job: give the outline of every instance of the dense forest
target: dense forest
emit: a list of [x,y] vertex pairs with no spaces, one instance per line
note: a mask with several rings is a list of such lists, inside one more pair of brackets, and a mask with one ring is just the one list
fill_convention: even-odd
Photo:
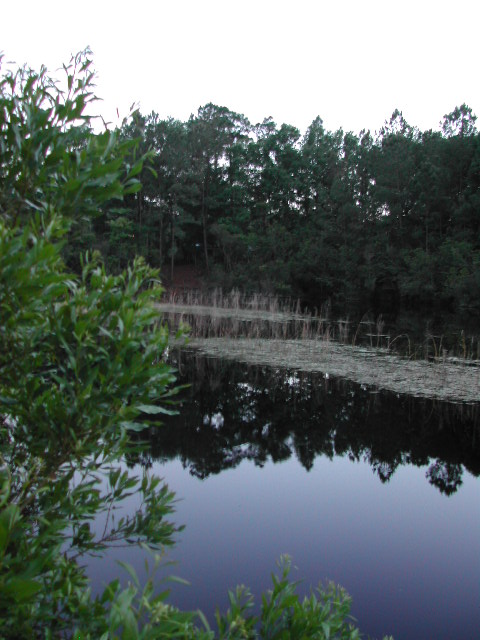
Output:
[[303,135],[292,125],[277,126],[270,117],[253,126],[245,116],[209,103],[184,122],[135,112],[118,133],[124,139],[140,139],[139,155],[150,151],[150,165],[144,166],[139,176],[144,188],[123,201],[120,208],[111,206],[91,223],[77,224],[73,253],[77,256],[79,245],[99,247],[112,272],[127,265],[135,254],[143,255],[151,265],[163,268],[167,278],[174,264],[196,264],[210,284],[299,297],[309,305],[318,307],[327,300],[346,306],[366,303],[384,291],[405,306],[428,306],[480,313],[480,138],[471,109],[464,104],[442,118],[441,131],[422,131],[408,124],[397,109],[377,134],[328,131],[318,116]]

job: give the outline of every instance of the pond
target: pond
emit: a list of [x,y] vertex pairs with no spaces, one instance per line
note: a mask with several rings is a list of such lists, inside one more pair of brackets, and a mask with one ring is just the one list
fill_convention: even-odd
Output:
[[[373,393],[367,387],[319,374],[243,365],[184,351],[176,362],[182,382],[188,383],[179,414],[149,432],[149,451],[135,463],[150,466],[177,494],[175,522],[187,525],[167,557],[178,562],[173,571],[192,584],[172,586],[171,603],[186,609],[201,608],[212,623],[215,606],[227,609],[227,589],[242,583],[249,586],[259,602],[260,593],[270,586],[270,576],[281,554],[289,553],[295,567],[291,577],[302,581],[304,591],[330,579],[342,585],[353,598],[352,612],[362,632],[376,638],[391,633],[396,639],[441,638],[471,639],[479,636],[480,620],[480,431],[479,404],[456,404],[398,395],[389,392]],[[139,551],[117,551],[102,562],[90,563],[89,572],[97,586],[120,573],[113,556],[132,563],[142,576],[143,556]]]

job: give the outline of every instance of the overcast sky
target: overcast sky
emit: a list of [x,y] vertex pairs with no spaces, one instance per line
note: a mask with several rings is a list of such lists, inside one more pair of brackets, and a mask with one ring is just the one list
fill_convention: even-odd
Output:
[[135,101],[144,115],[154,110],[162,117],[172,116],[184,120],[209,101],[243,114],[254,124],[271,115],[278,125],[286,121],[304,131],[317,115],[321,116],[327,129],[378,130],[396,107],[400,109],[409,123],[423,129],[436,128],[443,115],[465,102],[480,116],[479,47],[480,1],[380,0],[138,0],[83,0],[77,3],[60,0],[3,1],[0,12],[0,47],[6,59],[38,68],[42,62],[53,72],[74,53],[90,45],[98,75],[97,94],[105,100],[98,109],[111,121],[117,107],[123,117]]

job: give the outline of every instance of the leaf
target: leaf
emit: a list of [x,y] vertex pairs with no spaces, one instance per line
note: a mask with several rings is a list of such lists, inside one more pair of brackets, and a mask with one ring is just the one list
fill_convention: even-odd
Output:
[[4,523],[0,520],[0,556],[4,551],[6,547],[8,539],[8,530]]
[[20,510],[15,504],[11,504],[3,510],[0,514],[0,523],[2,523],[6,530],[8,532],[12,531],[15,525],[20,519]]
[[173,575],[169,575],[165,580],[169,582],[171,582],[187,586],[190,586],[190,582],[180,577]]
[[211,631],[209,624],[204,614],[200,609],[196,610],[196,613],[200,619],[205,629],[209,632]]
[[139,582],[138,577],[133,567],[129,564],[125,562],[118,560],[117,559],[117,564],[118,564],[129,574],[132,579],[135,586],[139,588]]
[[4,586],[4,592],[12,597],[19,602],[24,602],[30,599],[42,589],[42,585],[33,579],[14,578]]
[[131,169],[128,174],[128,179],[132,178],[140,173],[143,167],[143,158],[136,163],[135,163]]
[[124,427],[125,428],[130,431],[139,432],[143,431],[146,427],[147,426],[146,424],[132,421],[127,421],[122,423]]
[[124,195],[129,195],[134,194],[138,192],[142,189],[142,184],[138,181],[134,179],[132,179],[131,183],[129,182],[127,187],[126,187],[124,191]]
[[7,397],[3,396],[0,396],[0,404],[2,404],[10,406],[14,405],[18,403],[18,401],[12,398]]
[[148,405],[140,404],[142,405],[137,405],[137,409],[144,413],[153,415],[160,414],[171,415],[175,415],[175,411],[170,410],[158,405]]

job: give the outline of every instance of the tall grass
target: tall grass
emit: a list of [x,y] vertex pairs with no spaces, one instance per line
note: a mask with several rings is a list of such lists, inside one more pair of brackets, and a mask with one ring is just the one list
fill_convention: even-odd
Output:
[[165,319],[172,329],[187,323],[193,337],[231,337],[286,339],[322,339],[348,341],[348,320],[331,321],[330,316],[330,307],[327,303],[320,309],[302,310],[300,301],[257,293],[245,295],[236,289],[226,294],[220,288],[205,292],[193,290],[172,291],[168,293],[164,301],[159,307],[162,311]]
[[442,336],[433,335],[427,328],[423,341],[414,343],[406,333],[391,335],[382,316],[375,318],[370,314],[365,314],[358,323],[347,318],[333,319],[328,301],[318,309],[302,309],[300,301],[258,293],[246,294],[234,289],[227,293],[218,288],[208,291],[186,289],[169,291],[159,306],[165,320],[172,331],[183,325],[188,325],[192,338],[229,338],[318,340],[354,346],[365,346],[383,352],[394,351],[409,358],[425,358],[436,362],[458,360],[473,364],[480,364],[480,338],[476,336],[466,337],[463,331],[454,345],[447,349]]
[[277,313],[300,314],[301,310],[300,301],[289,298],[282,298],[278,296],[258,293],[243,293],[238,289],[234,288],[229,292],[224,292],[222,288],[217,287],[210,290],[206,290],[182,288],[170,289],[165,293],[164,303],[169,304],[174,304],[182,306],[205,306],[213,308],[234,309],[248,309],[256,311],[266,311],[270,313]]

